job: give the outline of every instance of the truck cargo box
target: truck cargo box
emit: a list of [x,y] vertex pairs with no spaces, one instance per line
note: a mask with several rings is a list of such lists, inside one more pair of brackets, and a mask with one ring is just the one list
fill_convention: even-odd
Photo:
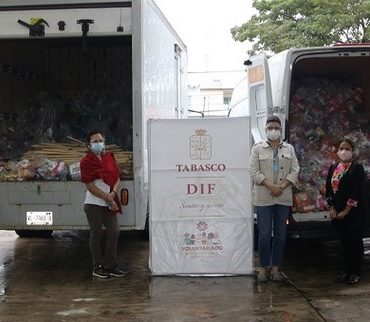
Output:
[[0,229],[50,229],[89,229],[82,207],[86,186],[78,181],[78,163],[85,153],[85,137],[91,130],[98,130],[105,134],[107,149],[114,152],[121,170],[122,189],[128,189],[129,202],[119,219],[120,229],[144,229],[147,215],[148,201],[147,136],[146,127],[148,118],[186,118],[186,70],[187,60],[186,47],[153,1],[149,0],[127,1],[41,1],[3,1],[0,7],[0,155],[2,162],[0,177],[0,201],[2,208],[0,219]]

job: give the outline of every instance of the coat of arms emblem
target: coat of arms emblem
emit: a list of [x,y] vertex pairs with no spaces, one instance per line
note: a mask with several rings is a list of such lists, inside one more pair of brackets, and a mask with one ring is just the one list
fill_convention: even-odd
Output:
[[211,158],[212,154],[212,138],[208,135],[206,135],[206,130],[202,129],[199,129],[195,130],[195,135],[190,136],[190,158],[193,160],[207,160]]

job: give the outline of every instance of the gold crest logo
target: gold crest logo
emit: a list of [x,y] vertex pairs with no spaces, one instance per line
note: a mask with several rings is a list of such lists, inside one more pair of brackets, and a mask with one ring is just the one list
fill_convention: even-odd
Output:
[[193,160],[206,160],[211,159],[212,155],[212,140],[211,136],[207,135],[207,131],[204,129],[196,129],[195,131],[195,135],[193,135],[189,138],[190,140],[190,158]]

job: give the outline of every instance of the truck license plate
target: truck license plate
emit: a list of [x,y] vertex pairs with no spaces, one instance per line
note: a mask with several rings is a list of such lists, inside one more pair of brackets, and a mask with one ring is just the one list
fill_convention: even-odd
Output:
[[52,225],[53,223],[53,217],[52,212],[48,211],[42,212],[37,212],[27,211],[26,214],[26,224],[29,225]]

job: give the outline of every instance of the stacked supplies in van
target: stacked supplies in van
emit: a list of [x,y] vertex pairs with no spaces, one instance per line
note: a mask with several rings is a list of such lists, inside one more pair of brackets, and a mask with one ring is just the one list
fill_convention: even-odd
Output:
[[330,163],[337,161],[336,148],[340,140],[347,136],[353,140],[356,146],[355,153],[358,161],[363,164],[368,175],[370,175],[370,146],[369,117],[362,89],[351,80],[322,77],[301,77],[293,84],[290,107],[290,142],[294,146],[301,168],[299,176],[299,184],[294,196],[294,212],[308,212],[326,209],[325,192],[325,180]]

